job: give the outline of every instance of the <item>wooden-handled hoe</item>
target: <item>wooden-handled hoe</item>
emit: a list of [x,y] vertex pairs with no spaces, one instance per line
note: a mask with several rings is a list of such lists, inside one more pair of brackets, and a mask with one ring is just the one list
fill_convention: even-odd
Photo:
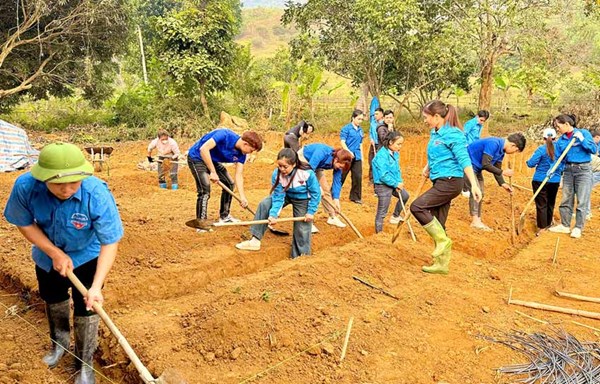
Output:
[[547,175],[538,188],[532,197],[527,203],[520,216],[519,221],[517,228],[517,233],[518,235],[522,233],[525,219],[525,215],[529,207],[533,202],[552,175],[553,172],[557,169],[559,165],[566,156],[569,151],[577,139],[573,138],[569,143],[561,155],[556,161],[551,169],[549,170]]
[[[154,378],[147,368],[143,364],[130,345],[104,310],[100,304],[94,302],[93,307],[94,311],[99,315],[116,338],[118,342],[124,350],[129,358],[132,362],[137,370],[142,380],[145,384],[186,384],[187,382],[181,378],[179,374],[171,370],[165,371],[159,378]],[[72,271],[68,271],[67,276],[72,283],[83,296],[87,296],[88,290],[74,274]]]

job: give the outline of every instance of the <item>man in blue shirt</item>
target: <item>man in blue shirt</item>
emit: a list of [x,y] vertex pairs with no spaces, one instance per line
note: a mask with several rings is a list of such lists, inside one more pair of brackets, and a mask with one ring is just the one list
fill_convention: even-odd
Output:
[[[490,231],[492,230],[481,221],[482,207],[482,202],[484,194],[484,186],[483,169],[493,174],[498,184],[510,193],[512,193],[512,189],[509,184],[505,182],[503,176],[512,177],[514,173],[512,169],[502,170],[502,162],[506,153],[508,155],[523,151],[527,141],[521,132],[511,134],[506,138],[490,137],[478,140],[468,145],[468,151],[478,184],[482,194],[482,199],[478,202],[469,196],[469,207],[472,220],[471,227],[485,231]],[[470,190],[471,185],[467,179],[466,184]]]
[[[99,319],[91,310],[95,302],[102,304],[103,296],[101,291],[105,279],[116,257],[118,244],[123,235],[123,228],[114,199],[104,181],[92,176],[93,167],[74,144],[56,143],[47,146],[41,151],[38,163],[32,167],[31,172],[21,175],[15,182],[4,212],[7,221],[15,225],[25,238],[33,244],[32,255],[35,264],[40,296],[45,301],[51,339],[56,343],[42,361],[50,368],[54,368],[69,347],[70,337],[70,303],[68,288],[72,289],[74,310],[75,352],[82,366],[75,383],[94,383],[93,356],[96,347]],[[77,289],[65,278],[70,271],[88,288],[88,295],[84,298]]]
[[[245,208],[248,204],[245,194],[243,180],[243,171],[246,155],[262,149],[262,139],[258,134],[252,131],[245,132],[241,137],[231,130],[223,128],[218,128],[205,135],[188,150],[188,164],[196,183],[197,192],[196,215],[198,222],[203,228],[196,229],[200,233],[210,231],[211,225],[207,219],[208,202],[210,198],[211,182],[215,183],[220,181],[232,190],[237,186],[241,201],[240,205]],[[228,192],[222,190],[220,204],[220,222],[227,222],[240,221],[230,216],[230,208],[232,197]],[[235,184],[222,163],[236,163],[235,176]]]
[[357,109],[353,111],[351,122],[342,128],[340,134],[341,144],[342,148],[352,153],[353,157],[352,164],[349,171],[344,172],[342,176],[342,184],[344,183],[349,172],[352,172],[352,185],[350,193],[350,200],[355,203],[362,204],[362,142],[364,135],[361,125],[364,120],[364,113],[360,110]]
[[378,97],[374,97],[371,102],[370,113],[369,144],[370,142],[368,158],[369,164],[369,181],[373,184],[372,162],[376,152],[379,148],[379,141],[377,135],[377,127],[383,122],[384,114],[384,110],[381,108]]

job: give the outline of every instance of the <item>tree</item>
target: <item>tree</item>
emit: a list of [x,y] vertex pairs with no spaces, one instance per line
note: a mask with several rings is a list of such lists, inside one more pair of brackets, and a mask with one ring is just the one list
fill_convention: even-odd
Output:
[[199,0],[187,2],[181,9],[173,10],[165,16],[157,18],[156,23],[158,34],[156,51],[169,76],[173,79],[183,94],[192,96],[197,93],[203,108],[205,116],[210,117],[207,97],[219,91],[225,90],[229,83],[229,73],[234,63],[239,47],[234,41],[241,25],[241,10],[239,1],[229,0]]
[[106,79],[106,72],[114,71],[116,66],[111,60],[114,55],[124,50],[128,32],[128,15],[126,6],[123,0],[66,0],[62,1],[42,0],[22,0],[0,2],[0,32],[2,36],[0,43],[0,103],[5,106],[18,100],[18,96],[26,92],[35,97],[44,97],[49,94],[58,95],[70,94],[74,86],[82,87],[89,98],[105,96],[110,93],[109,87],[96,85],[112,83]]

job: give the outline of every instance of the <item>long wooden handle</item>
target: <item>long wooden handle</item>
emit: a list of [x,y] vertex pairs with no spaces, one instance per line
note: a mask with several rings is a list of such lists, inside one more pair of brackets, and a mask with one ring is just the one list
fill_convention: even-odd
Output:
[[[116,338],[138,371],[144,383],[153,383],[156,381],[151,374],[141,361],[125,338],[104,310],[98,303],[94,302],[93,307],[94,311],[99,315]],[[74,274],[72,271],[68,271],[67,276],[71,282],[84,297],[87,297],[88,290]]]
[[[224,226],[243,226],[259,224],[268,224],[270,220],[266,219],[262,219],[260,220],[245,221],[221,223],[217,222],[213,223],[213,226],[221,227]],[[289,222],[304,221],[306,217],[303,216],[299,217],[278,218],[276,222]]]
[[[218,185],[225,191],[228,193],[235,199],[239,202],[241,203],[241,200],[232,190],[219,180],[217,180]],[[245,209],[249,211],[252,215],[255,215],[255,212],[248,206],[246,206]]]
[[573,138],[568,145],[561,155],[550,170],[548,174],[535,192],[531,199],[527,203],[520,216],[520,219],[524,218],[526,212],[529,207],[535,199],[550,178],[553,172],[557,169],[559,165],[567,154],[577,139]]
[[332,200],[327,197],[323,195],[322,196],[322,201],[337,214],[341,216],[355,233],[360,239],[364,238],[360,231],[359,231],[347,216],[337,209],[336,208]]
[[[410,210],[407,211],[407,216],[405,216],[405,220],[398,223],[394,233],[392,237],[392,244],[394,243],[399,236],[401,228],[404,223],[408,221],[412,214]],[[415,193],[415,199],[417,198],[425,184],[428,179],[428,177],[424,176],[423,177],[419,186],[418,187],[417,191]]]

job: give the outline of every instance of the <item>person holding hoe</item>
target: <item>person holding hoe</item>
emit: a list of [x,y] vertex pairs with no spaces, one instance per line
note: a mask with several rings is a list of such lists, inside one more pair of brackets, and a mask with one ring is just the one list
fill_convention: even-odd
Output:
[[462,192],[465,174],[471,184],[471,193],[477,202],[481,200],[481,192],[478,186],[468,153],[465,136],[461,129],[456,108],[439,100],[433,100],[424,106],[422,112],[425,123],[431,128],[430,139],[427,148],[427,154],[428,162],[423,171],[423,176],[433,181],[433,186],[414,201],[409,208],[411,212],[435,242],[435,248],[432,254],[434,261],[433,265],[421,267],[423,271],[427,273],[447,274],[451,257],[452,240],[447,236],[445,225],[449,210],[451,201]]
[[391,224],[397,224],[401,219],[401,212],[402,208],[409,198],[409,194],[404,188],[403,180],[399,162],[399,152],[404,140],[403,136],[397,131],[393,131],[388,133],[386,137],[383,141],[383,146],[377,153],[373,161],[373,171],[375,192],[378,198],[378,202],[377,211],[375,219],[375,230],[377,234],[383,230],[383,221],[388,211],[392,196],[399,198],[390,221]]
[[[551,226],[553,221],[553,215],[562,172],[564,166],[562,163],[545,184],[535,198],[537,231],[536,236]],[[545,128],[542,134],[544,140],[544,144],[538,147],[531,157],[526,162],[527,166],[536,169],[532,179],[532,187],[533,191],[537,191],[546,177],[549,170],[556,159],[555,141],[557,136],[555,129],[551,128]]]
[[[503,176],[512,177],[514,173],[512,169],[502,170],[502,162],[505,155],[509,155],[523,151],[526,144],[526,139],[522,133],[514,133],[509,135],[506,139],[497,137],[489,137],[475,141],[468,145],[468,151],[477,182],[483,198],[484,190],[484,183],[483,170],[487,171],[493,174],[499,186],[505,189],[509,194],[513,192],[512,187],[505,181]],[[476,201],[471,195],[469,198],[469,206],[470,214],[472,218],[471,227],[485,231],[491,231],[491,228],[484,224],[481,219],[482,211],[482,200]],[[469,190],[471,186],[469,180],[465,183]]]
[[[32,253],[40,295],[45,304],[51,339],[53,343],[50,351],[44,356],[43,361],[49,368],[55,368],[69,347],[70,339],[70,297],[68,291],[71,287],[74,307],[75,354],[80,369],[75,379],[76,384],[94,384],[93,355],[97,345],[99,316],[91,310],[94,304],[102,304],[104,299],[102,292],[103,285],[116,257],[118,244],[123,235],[123,227],[115,201],[105,182],[93,176],[93,166],[87,161],[79,148],[72,144],[60,143],[47,144],[40,153],[39,160],[29,172],[17,177],[4,211],[7,221],[16,226],[23,236],[33,245]],[[66,276],[73,273],[89,291],[84,298]]]
[[[597,152],[597,146],[588,130],[576,128],[576,118],[572,115],[561,114],[554,118],[553,124],[562,135],[556,140],[556,154],[559,158],[571,141],[575,140],[572,146],[563,159],[564,167],[562,182],[562,199],[559,208],[561,224],[549,228],[550,232],[570,234],[571,238],[580,238],[584,227],[591,191],[592,180],[591,155]],[[575,202],[577,197],[576,219],[575,226],[571,231],[571,221]]]
[[[335,149],[327,145],[319,143],[314,143],[304,147],[298,152],[298,156],[301,161],[309,164],[314,171],[319,182],[323,198],[323,206],[329,216],[327,224],[341,228],[345,228],[346,224],[342,222],[336,214],[336,210],[341,211],[340,199],[342,184],[342,173],[349,170],[352,163],[352,155],[349,151],[342,149]],[[332,184],[330,185],[325,176],[324,170],[332,170]],[[327,201],[333,202],[333,207],[325,203]]]
[[[489,111],[485,110],[480,110],[475,117],[469,120],[465,123],[463,128],[465,135],[466,140],[468,145],[481,138],[481,133],[484,123],[489,119],[490,115]],[[466,185],[463,189],[462,194],[465,197],[469,197],[469,191]]]
[[[188,150],[188,164],[196,183],[197,192],[196,211],[196,218],[201,228],[196,229],[199,233],[211,231],[211,224],[207,219],[208,202],[210,198],[211,188],[210,183],[220,181],[230,189],[234,190],[234,183],[226,169],[223,163],[235,163],[235,184],[238,189],[241,201],[240,205],[245,208],[248,204],[245,194],[243,180],[243,171],[246,155],[262,150],[262,139],[258,134],[252,131],[247,131],[240,136],[231,130],[223,128],[218,128],[205,135]],[[220,203],[219,222],[229,222],[240,221],[230,215],[230,208],[232,197],[228,192],[222,190]]]
[[[287,205],[292,204],[294,217],[304,217],[304,221],[295,221],[293,225],[293,231],[291,255],[291,259],[304,255],[311,255],[311,225],[321,200],[321,191],[316,175],[309,165],[300,161],[296,152],[289,148],[284,148],[277,155],[277,166],[272,175],[272,186],[270,195],[259,203],[254,219],[259,220],[268,219],[268,225],[275,225],[282,209]],[[256,224],[251,226],[252,239],[237,244],[235,248],[243,250],[256,251],[260,250],[261,241],[267,228],[267,224]]]
[[[152,140],[148,146],[147,151],[147,158],[149,162],[153,162],[152,153],[153,149],[157,149],[159,163],[161,163],[168,159],[177,161],[180,157],[181,153],[177,143],[165,130],[160,130],[157,135],[157,137]],[[168,169],[161,164],[157,167],[158,171],[158,177],[159,187],[163,189],[167,189],[167,184],[165,180],[165,173],[169,171],[171,182],[171,190],[178,190],[178,166],[177,162],[174,162],[169,165]]]
[[284,136],[284,148],[290,148],[297,152],[301,146],[301,142],[307,139],[314,130],[314,126],[309,122],[302,119],[299,123],[287,131]]

